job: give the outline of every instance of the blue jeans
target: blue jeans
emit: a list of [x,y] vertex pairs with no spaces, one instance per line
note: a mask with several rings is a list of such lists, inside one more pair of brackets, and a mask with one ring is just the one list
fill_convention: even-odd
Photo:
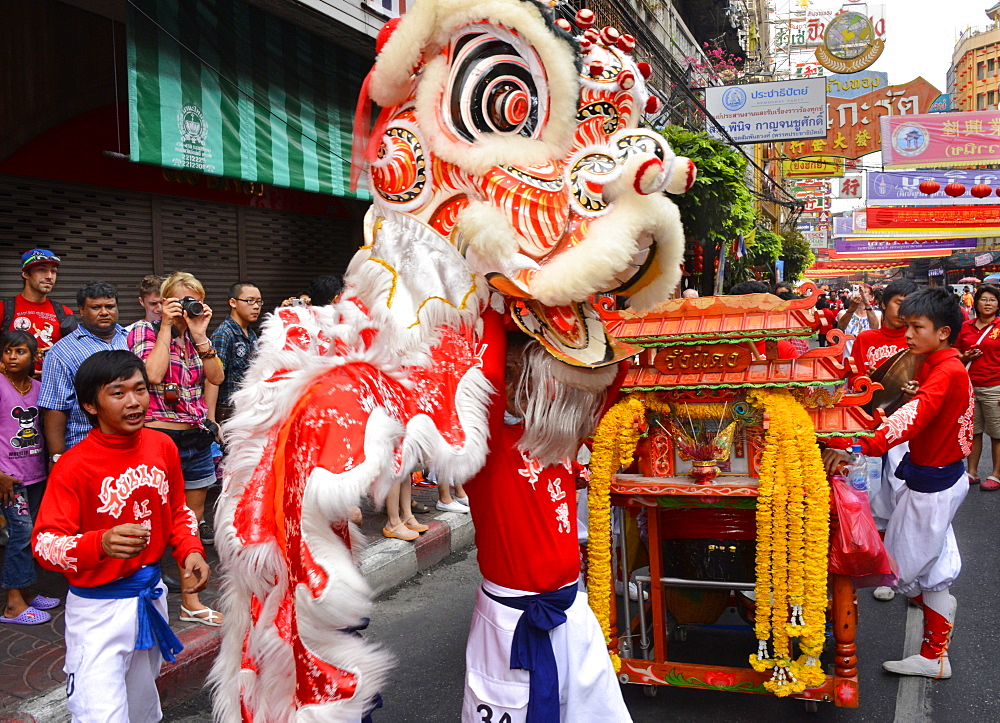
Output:
[[23,485],[14,485],[14,499],[11,503],[0,506],[6,519],[9,537],[0,574],[0,589],[23,589],[37,582],[31,548],[32,521]]

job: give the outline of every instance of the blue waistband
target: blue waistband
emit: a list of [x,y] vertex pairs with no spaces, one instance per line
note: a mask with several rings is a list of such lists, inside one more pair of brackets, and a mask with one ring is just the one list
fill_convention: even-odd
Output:
[[142,567],[133,574],[102,585],[91,587],[70,586],[69,591],[84,599],[118,599],[137,598],[138,614],[138,632],[135,645],[135,650],[147,650],[157,643],[164,659],[169,662],[175,662],[177,653],[183,650],[183,646],[152,601],[162,596],[163,590],[158,587],[160,580],[159,564],[154,563]]
[[560,723],[558,672],[549,632],[567,621],[566,611],[577,598],[577,585],[573,584],[552,592],[516,597],[500,597],[483,590],[486,596],[503,605],[522,611],[513,635],[510,663],[511,669],[523,669],[529,671],[529,698],[526,720],[541,723]]
[[966,471],[963,460],[958,460],[943,467],[935,467],[916,464],[910,460],[910,454],[908,451],[899,463],[895,473],[897,477],[904,480],[907,487],[917,492],[928,493],[939,492],[951,488],[962,476]]

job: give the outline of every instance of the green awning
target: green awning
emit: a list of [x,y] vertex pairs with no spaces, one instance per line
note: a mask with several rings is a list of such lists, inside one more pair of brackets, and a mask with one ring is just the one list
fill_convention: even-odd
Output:
[[353,193],[348,190],[354,109],[359,91],[372,62],[238,0],[130,0],[128,7],[128,53],[130,160],[322,193],[366,199],[371,197],[363,188]]

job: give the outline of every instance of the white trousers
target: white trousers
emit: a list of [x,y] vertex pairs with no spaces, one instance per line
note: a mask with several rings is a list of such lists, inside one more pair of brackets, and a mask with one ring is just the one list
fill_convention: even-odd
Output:
[[[466,650],[466,680],[462,717],[464,723],[527,723],[526,717],[529,694],[529,672],[509,668],[513,632],[522,612],[492,600],[479,589]],[[559,680],[560,720],[565,723],[614,723],[631,721],[597,620],[589,606],[586,592],[578,592],[576,599],[567,612],[567,622],[550,632]],[[499,597],[521,596],[528,593],[514,591],[485,581],[482,588]]]
[[896,468],[903,457],[909,450],[908,442],[904,442],[889,449],[883,460],[883,465],[881,485],[878,491],[870,500],[871,511],[878,530],[885,530],[896,503],[896,498],[901,488],[905,487],[905,482],[895,475]]
[[969,485],[964,474],[947,490],[929,493],[916,492],[904,485],[897,493],[895,507],[889,520],[885,538],[885,547],[895,559],[899,568],[896,588],[905,595],[912,597],[923,591],[938,591],[948,588],[961,572],[961,558],[951,523],[958,509],[968,493]]
[[[70,592],[67,596],[65,614],[66,659],[64,668],[67,678],[68,707],[74,723],[144,723],[162,719],[159,696],[155,683],[163,659],[157,644],[148,650],[134,650],[138,629],[137,598],[98,600],[82,598]],[[167,618],[166,588],[160,583],[163,593],[153,602],[163,615]]]

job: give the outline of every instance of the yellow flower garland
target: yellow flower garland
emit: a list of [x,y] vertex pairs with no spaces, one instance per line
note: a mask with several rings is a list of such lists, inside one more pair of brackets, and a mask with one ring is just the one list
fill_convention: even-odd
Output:
[[[823,647],[826,621],[829,518],[829,487],[814,437],[812,422],[802,405],[786,390],[751,390],[747,400],[767,411],[770,423],[762,456],[757,501],[756,609],[755,634],[759,641],[758,651],[749,658],[756,671],[773,670],[772,678],[764,686],[780,698],[822,684],[825,679],[819,660]],[[600,624],[606,643],[610,645],[611,547],[610,482],[616,472],[631,463],[639,436],[638,421],[647,410],[670,414],[670,405],[650,396],[641,399],[633,395],[618,401],[603,417],[596,432],[590,466],[588,572],[589,603]],[[797,637],[801,656],[796,660],[791,659],[791,637]],[[610,654],[616,673],[622,664],[617,654]],[[770,640],[774,656],[767,654]]]
[[[610,484],[613,476],[621,468],[631,464],[640,433],[638,422],[645,418],[645,408],[638,398],[629,395],[612,406],[600,421],[595,436],[590,465],[590,479],[588,493],[589,517],[588,567],[587,578],[589,603],[599,622],[606,644],[610,644],[611,550]],[[612,652],[612,661],[616,672],[620,672],[621,664],[619,656]]]
[[[823,645],[826,619],[829,516],[829,487],[813,434],[813,425],[805,409],[786,390],[754,390],[748,396],[748,401],[764,408],[770,420],[759,477],[757,519],[757,565],[755,634],[759,641],[758,652],[750,656],[750,664],[758,671],[773,669],[772,677],[764,686],[780,698],[821,684],[825,678],[819,660]],[[803,655],[792,661],[790,637],[796,637]],[[773,658],[768,655],[768,640],[772,643]]]

